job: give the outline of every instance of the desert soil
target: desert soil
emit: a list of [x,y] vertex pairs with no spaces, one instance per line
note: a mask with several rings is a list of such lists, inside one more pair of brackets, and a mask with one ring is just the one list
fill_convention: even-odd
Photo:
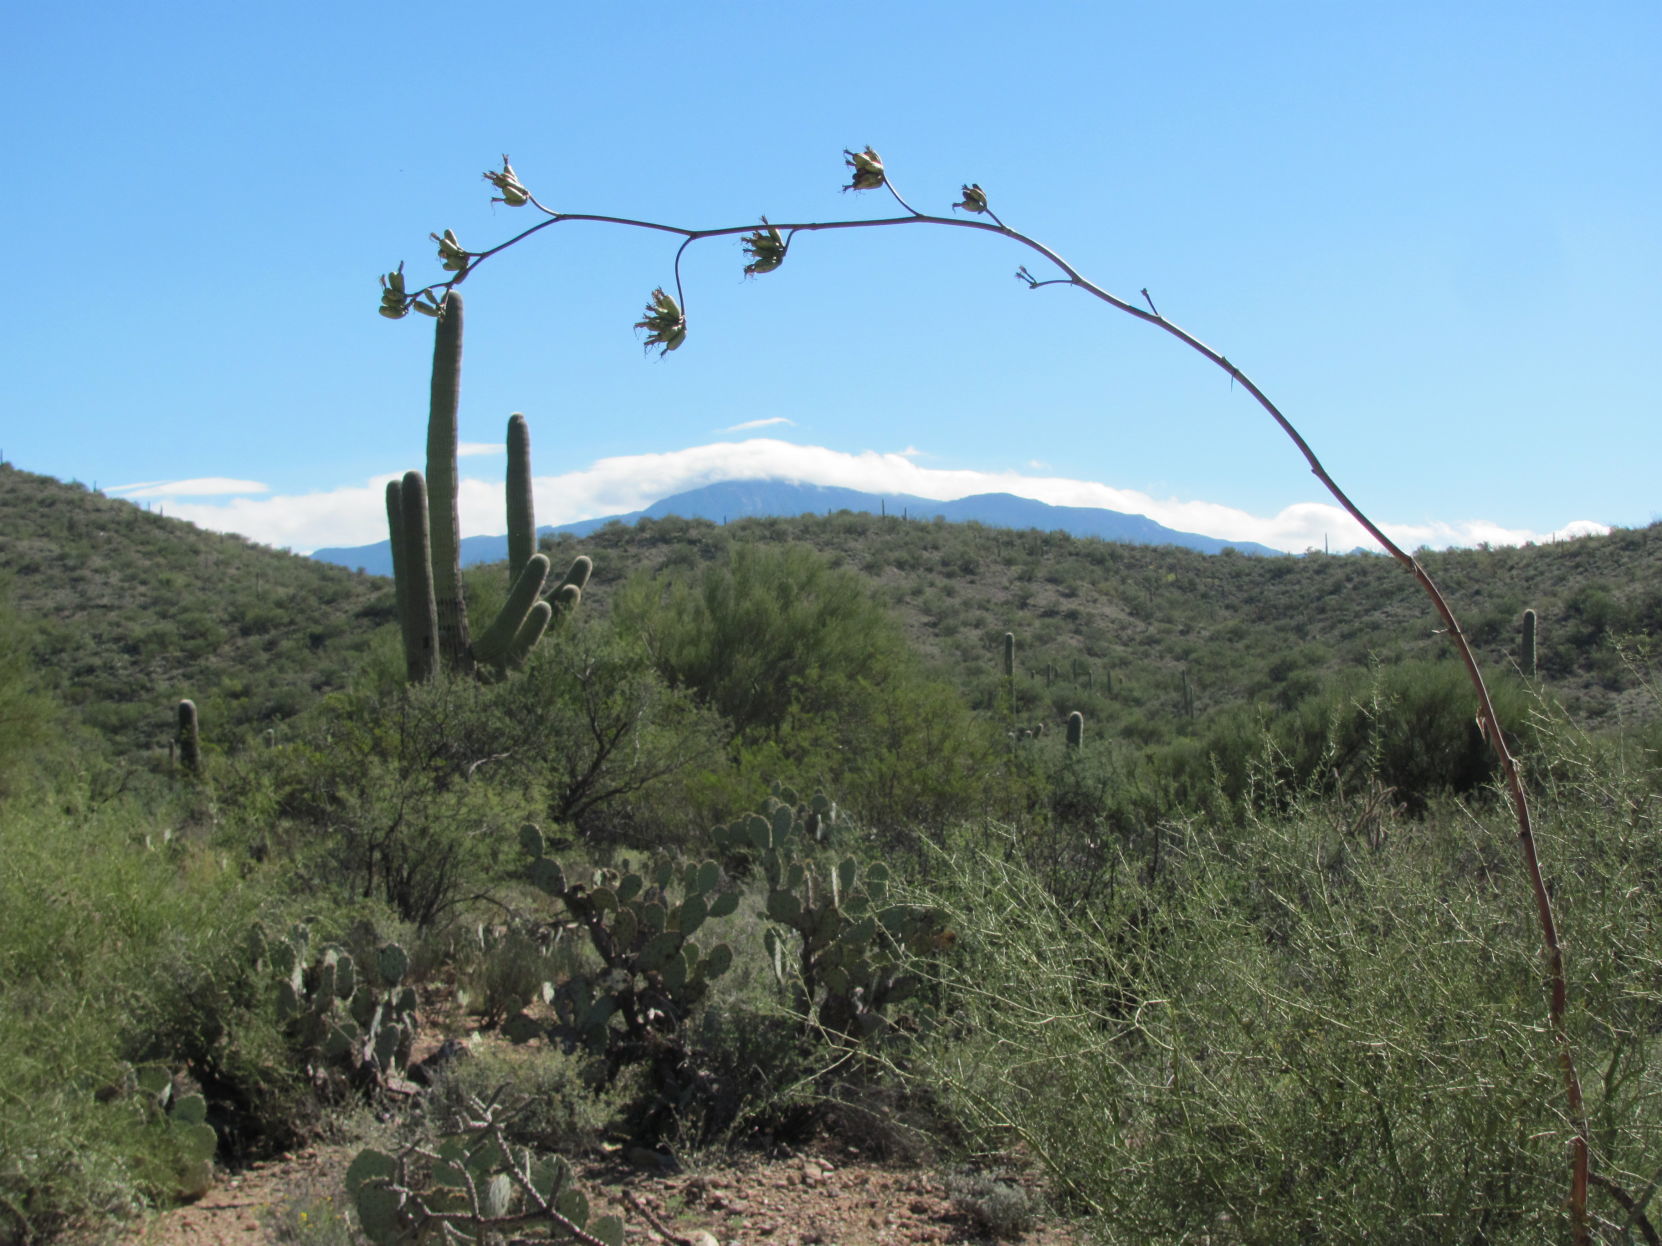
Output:
[[[625,1241],[644,1244],[664,1241],[628,1201],[644,1205],[674,1234],[687,1238],[705,1231],[722,1246],[880,1246],[919,1243],[967,1243],[984,1240],[975,1223],[952,1203],[941,1177],[923,1170],[886,1167],[818,1151],[771,1160],[741,1158],[721,1166],[669,1174],[636,1171],[616,1163],[590,1165],[583,1173],[583,1185],[596,1211],[615,1211],[628,1227]],[[307,1242],[343,1244],[351,1240],[340,1217],[347,1196],[339,1183],[354,1150],[350,1147],[313,1147],[226,1176],[197,1203],[162,1213],[108,1240],[119,1246],[267,1246]],[[1032,1246],[1075,1246],[1078,1238],[1059,1224],[1040,1224],[1020,1240]]]

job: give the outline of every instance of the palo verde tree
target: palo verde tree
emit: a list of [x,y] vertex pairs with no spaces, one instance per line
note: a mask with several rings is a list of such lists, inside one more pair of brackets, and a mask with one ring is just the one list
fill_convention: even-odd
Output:
[[[1022,264],[1015,274],[1029,289],[1068,288],[1088,295],[1133,318],[1172,336],[1223,371],[1255,400],[1293,444],[1328,492],[1422,588],[1465,669],[1476,705],[1476,720],[1496,757],[1514,815],[1524,868],[1534,899],[1549,983],[1549,1021],[1562,1074],[1571,1139],[1571,1181],[1567,1200],[1574,1243],[1591,1243],[1587,1202],[1590,1173],[1586,1116],[1567,1020],[1568,990],[1563,954],[1549,896],[1536,851],[1530,805],[1478,663],[1448,602],[1421,563],[1389,538],[1338,486],[1299,431],[1253,380],[1223,354],[1160,314],[1143,288],[1147,310],[1091,282],[1052,248],[1006,225],[993,210],[989,196],[978,184],[965,184],[951,209],[964,215],[936,215],[917,210],[899,193],[878,153],[869,147],[843,153],[852,175],[847,191],[886,190],[900,210],[898,215],[848,220],[749,224],[700,229],[622,217],[555,211],[536,199],[504,156],[501,170],[483,174],[507,207],[529,207],[544,218],[494,247],[475,252],[464,249],[451,231],[432,235],[449,278],[415,290],[408,288],[401,268],[382,277],[381,314],[397,320],[413,310],[438,317],[455,287],[490,258],[558,224],[597,223],[658,232],[681,239],[673,263],[673,296],[664,286],[653,290],[637,328],[646,332],[645,344],[666,355],[684,345],[688,335],[687,301],[681,277],[681,258],[694,242],[739,236],[746,255],[745,273],[754,276],[779,270],[800,237],[825,231],[926,226],[980,231],[1000,236],[1043,261],[1038,275]],[[1593,1178],[1624,1206],[1632,1206],[1631,1197],[1601,1177]]]

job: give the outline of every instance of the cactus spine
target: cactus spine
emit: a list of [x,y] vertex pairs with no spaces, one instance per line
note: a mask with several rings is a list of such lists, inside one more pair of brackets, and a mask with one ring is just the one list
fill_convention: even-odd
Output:
[[193,775],[200,774],[201,766],[197,707],[191,699],[181,699],[177,707],[179,757],[183,769]]
[[1537,675],[1537,612],[1533,609],[1526,609],[1523,613],[1521,667],[1524,677],[1534,679]]
[[1068,715],[1066,741],[1068,748],[1076,750],[1082,748],[1084,731],[1084,718],[1081,711],[1073,711]]

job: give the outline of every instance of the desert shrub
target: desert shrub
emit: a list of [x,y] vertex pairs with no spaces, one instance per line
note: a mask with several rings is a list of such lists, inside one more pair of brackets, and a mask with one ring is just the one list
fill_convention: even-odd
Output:
[[724,740],[716,714],[696,703],[690,691],[671,687],[653,666],[643,645],[610,625],[581,614],[560,633],[534,650],[525,667],[500,689],[500,705],[517,733],[503,745],[533,759],[542,796],[541,816],[570,827],[595,844],[665,845],[682,842],[701,824],[690,793],[698,775],[720,760]]
[[935,825],[962,815],[995,794],[996,752],[991,731],[973,717],[951,685],[931,677],[908,647],[899,625],[856,573],[803,545],[734,544],[691,577],[635,579],[621,595],[615,611],[625,629],[642,639],[659,671],[674,686],[687,689],[726,719],[748,790],[761,775],[802,787],[835,789],[867,823],[892,831]]
[[993,1240],[1017,1241],[1034,1226],[1038,1214],[1033,1198],[1023,1186],[986,1173],[966,1169],[949,1173],[945,1181],[947,1193],[955,1208],[967,1218],[980,1234]]
[[8,605],[5,582],[0,581],[0,802],[24,784],[28,770],[52,752],[60,750],[68,726],[61,711],[39,686],[35,676],[31,632]]
[[476,1101],[495,1099],[506,1108],[504,1134],[512,1143],[572,1158],[596,1150],[608,1126],[626,1111],[629,1096],[638,1089],[630,1079],[605,1087],[591,1057],[540,1047],[483,1047],[452,1060],[423,1104],[427,1126],[441,1135],[461,1131]]
[[[1065,907],[998,837],[940,856],[928,897],[952,910],[961,953],[944,972],[945,1014],[955,1018],[921,1071],[989,1146],[1023,1145],[1110,1242],[1362,1240],[1527,1242],[1562,1239],[1568,1132],[1525,884],[1508,829],[1443,802],[1418,824],[1394,826],[1370,848],[1336,809],[1303,801],[1286,813],[1226,828],[1194,820],[1169,839],[1165,869],[1154,879],[1126,867],[1117,887],[1088,906]],[[1578,982],[1576,1036],[1584,1069],[1609,1070],[1601,1084],[1588,1084],[1597,1168],[1641,1189],[1662,1156],[1662,1126],[1655,1105],[1654,1034],[1662,1008],[1651,986],[1659,892],[1634,882],[1656,869],[1654,811],[1637,827],[1607,813],[1608,798],[1576,798],[1544,819],[1559,828],[1548,861]]]
[[207,1119],[226,1155],[273,1139],[256,1137],[293,1115],[297,1086],[271,1058],[281,1050],[273,1022],[255,997],[240,937],[267,897],[260,883],[245,878],[215,852],[173,837],[173,810],[148,810],[125,798],[90,807],[65,792],[58,801],[8,808],[0,825],[0,1012],[0,1081],[13,1108],[0,1113],[0,1240],[46,1240],[71,1217],[124,1212],[181,1194],[179,1133],[127,1089],[135,1063],[156,1062],[184,1079],[207,1097]]
[[499,690],[466,678],[442,678],[427,685],[391,688],[332,698],[296,743],[260,755],[243,784],[226,798],[241,808],[245,826],[293,853],[299,886],[329,894],[381,899],[404,920],[426,929],[443,920],[497,872],[497,860],[522,821],[538,812],[534,760],[524,747],[523,726],[505,709]]

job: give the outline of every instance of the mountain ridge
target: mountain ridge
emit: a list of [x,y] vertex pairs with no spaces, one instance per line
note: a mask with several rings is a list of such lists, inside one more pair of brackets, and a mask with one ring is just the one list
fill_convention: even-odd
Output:
[[[1214,555],[1228,549],[1252,556],[1285,556],[1283,552],[1255,542],[1232,541],[1170,529],[1146,517],[1102,508],[1057,506],[1007,493],[985,493],[945,502],[901,493],[871,493],[844,487],[758,478],[719,482],[667,496],[640,510],[538,528],[539,535],[567,533],[581,538],[612,523],[632,524],[641,519],[684,518],[719,522],[746,517],[789,517],[845,510],[857,513],[884,514],[917,521],[978,522],[985,526],[1018,530],[1063,531],[1074,537],[1092,537],[1125,544],[1176,546]],[[390,544],[383,541],[361,546],[318,548],[310,556],[317,560],[381,575],[391,575]],[[466,537],[460,542],[463,566],[504,560],[508,554],[505,534]]]

